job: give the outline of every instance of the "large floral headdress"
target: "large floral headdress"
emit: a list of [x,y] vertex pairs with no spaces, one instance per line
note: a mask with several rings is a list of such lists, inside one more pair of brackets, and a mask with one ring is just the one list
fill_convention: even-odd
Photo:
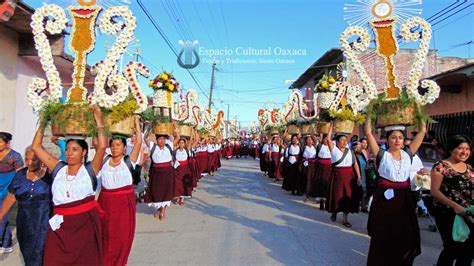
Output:
[[[125,73],[118,73],[115,67],[122,54],[126,51],[129,44],[133,37],[136,26],[136,19],[127,6],[110,6],[104,11],[97,5],[95,0],[78,0],[79,5],[68,6],[67,9],[72,20],[72,30],[70,35],[69,48],[75,55],[72,79],[72,85],[68,90],[66,102],[79,103],[89,102],[106,108],[110,108],[119,104],[128,96],[130,87],[141,111],[145,109],[148,103],[146,97],[140,89],[136,80],[136,71],[145,76],[149,75],[149,71],[141,64],[137,62],[132,62],[127,65]],[[41,109],[46,100],[59,101],[62,95],[62,89],[60,75],[54,63],[51,48],[46,33],[55,34],[61,34],[66,28],[68,21],[65,11],[62,7],[54,4],[47,4],[37,9],[32,16],[31,26],[33,30],[34,39],[41,63],[46,75],[46,79],[34,77],[28,88],[28,102],[37,110]],[[87,62],[87,56],[95,47],[95,25],[100,13],[99,26],[101,32],[117,37],[115,42],[108,51],[107,56],[94,67],[95,76],[93,93],[87,99],[87,90],[84,86],[84,80]],[[114,88],[114,92],[110,95],[105,92],[106,86]]]
[[[384,59],[387,86],[384,90],[386,96],[386,100],[393,100],[399,98],[402,91],[397,81],[394,58],[399,50],[398,44],[395,34],[395,26],[399,17],[392,15],[396,10],[393,4],[388,0],[372,0],[368,1],[364,1],[364,6],[371,5],[371,11],[375,18],[371,19],[369,23],[374,32],[376,47],[376,53]],[[419,41],[419,46],[415,55],[414,61],[409,72],[408,81],[406,85],[406,91],[409,97],[414,98],[418,104],[423,105],[434,102],[439,95],[440,88],[434,81],[425,79],[420,82],[423,69],[429,49],[429,45],[432,34],[431,25],[420,17],[409,17],[403,14],[402,19],[408,18],[400,25],[400,35],[405,42],[412,42]],[[374,83],[365,70],[356,54],[366,51],[371,42],[371,36],[366,28],[359,26],[350,26],[341,34],[340,41],[344,54],[350,66],[357,74],[362,82],[365,98],[359,98],[361,106],[367,105],[369,101],[377,97],[377,89]],[[359,41],[350,43],[348,39],[352,37],[358,37]],[[420,86],[427,91],[423,94],[420,94],[418,88]],[[361,19],[357,22],[360,24],[365,20]],[[396,1],[400,5],[402,1]],[[365,18],[363,15],[358,18]]]

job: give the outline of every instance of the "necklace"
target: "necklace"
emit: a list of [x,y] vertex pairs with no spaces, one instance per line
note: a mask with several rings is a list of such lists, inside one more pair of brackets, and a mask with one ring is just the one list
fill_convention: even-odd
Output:
[[70,198],[72,194],[72,190],[73,182],[75,179],[79,170],[76,173],[76,175],[71,175],[71,177],[73,178],[69,179],[70,176],[68,172],[69,167],[67,165],[66,172],[66,197],[69,198]]
[[395,172],[396,172],[396,176],[400,178],[401,176],[401,171],[403,163],[403,158],[404,157],[400,156],[400,160],[394,160],[393,155],[391,156],[390,157],[394,166]]
[[39,179],[39,175],[38,172],[32,172],[29,170],[28,169],[26,175],[28,179],[28,174],[30,173],[34,173],[35,175],[35,176],[31,182],[33,182],[33,183]]

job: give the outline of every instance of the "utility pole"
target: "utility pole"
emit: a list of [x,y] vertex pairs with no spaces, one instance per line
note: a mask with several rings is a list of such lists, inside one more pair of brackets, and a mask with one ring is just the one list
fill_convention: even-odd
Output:
[[211,83],[210,88],[210,92],[208,108],[208,112],[211,113],[212,97],[214,87],[215,77],[216,64],[214,61],[212,65]]
[[226,137],[229,138],[229,122],[230,124],[229,118],[230,108],[230,104],[226,104],[228,105],[227,108],[228,106],[227,111],[227,122],[225,123],[226,127]]

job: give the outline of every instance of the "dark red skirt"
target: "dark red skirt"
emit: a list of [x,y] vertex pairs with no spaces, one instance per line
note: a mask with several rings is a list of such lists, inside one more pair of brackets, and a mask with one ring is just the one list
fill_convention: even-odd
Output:
[[216,152],[216,157],[217,165],[217,169],[220,168],[221,168],[221,156],[220,158],[219,153]]
[[330,185],[331,175],[332,170],[331,159],[324,159],[318,158],[316,163],[315,180],[315,197],[326,198],[328,193],[328,189]]
[[233,146],[228,146],[226,149],[226,154],[227,158],[231,158],[233,154]]
[[156,167],[160,164],[153,164],[150,168],[150,175],[149,182],[144,199],[144,203],[155,203],[171,201],[174,196],[174,168],[172,167],[170,162],[170,166],[164,167]]
[[[45,243],[44,256],[43,265],[103,265],[104,259],[103,232],[101,220],[98,209],[94,208],[89,211],[80,214],[63,216],[64,221],[56,231],[52,231],[49,227]],[[93,195],[82,200],[61,205],[55,207],[67,208],[74,207],[95,200]]]
[[359,213],[359,199],[357,186],[357,182],[354,176],[353,169],[352,167],[333,167],[329,192],[327,199],[326,210],[331,213],[343,212],[346,213]]
[[105,265],[126,265],[132,247],[136,225],[136,200],[133,185],[130,185],[125,187],[109,190],[103,187],[99,196],[98,201],[105,213],[105,215],[102,220],[105,252]]
[[192,196],[188,193],[192,191],[192,181],[191,172],[189,164],[185,164],[187,165],[180,165],[177,169],[176,167],[175,172],[174,176],[175,178],[174,191],[174,197],[187,196]]
[[291,164],[288,162],[286,162],[286,166],[285,167],[286,169],[282,186],[282,190],[283,189],[287,191],[294,191],[298,190],[298,185],[300,181],[300,174],[299,163],[297,162],[293,164]]
[[267,153],[262,154],[259,159],[260,159],[259,164],[260,162],[260,170],[263,172],[267,172],[268,170],[268,163],[266,159]]
[[215,152],[209,153],[208,151],[207,156],[207,168],[210,172],[214,172],[216,171],[218,166],[218,161],[219,157]]
[[282,171],[281,166],[280,157],[279,153],[271,153],[272,159],[270,163],[269,177],[274,178],[275,178],[278,180],[283,180]]
[[388,201],[383,194],[387,190],[387,186],[381,186],[380,183],[374,194],[370,210],[367,228],[369,236],[371,236],[367,265],[388,265],[387,262],[391,265],[412,265],[415,257],[421,254],[420,232],[414,203],[411,199],[411,195],[409,187],[402,189],[394,189],[394,197]]
[[[192,182],[192,188],[196,188],[198,183],[198,181],[201,175],[199,169],[198,162],[197,164],[197,159],[193,157],[194,158],[190,158],[189,166],[190,166]],[[192,189],[191,192],[192,194]]]
[[[209,172],[208,171],[208,153],[206,152],[198,152],[196,156],[198,164],[200,174]],[[201,176],[198,177],[201,178]]]
[[316,183],[316,179],[315,175],[316,171],[316,163],[317,162],[313,161],[312,162],[308,162],[308,166],[306,167],[302,166],[304,174],[301,179],[305,179],[305,186],[306,184],[305,188],[302,183],[300,186],[300,189],[305,189],[300,191],[305,191],[307,197],[316,197]]
[[240,145],[235,145],[233,151],[233,156],[235,157],[240,156],[241,149]]

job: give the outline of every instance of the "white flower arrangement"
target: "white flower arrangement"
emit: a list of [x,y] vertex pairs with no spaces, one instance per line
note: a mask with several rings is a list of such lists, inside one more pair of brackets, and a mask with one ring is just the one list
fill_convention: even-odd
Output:
[[148,103],[147,97],[142,91],[137,80],[137,73],[147,78],[150,76],[150,72],[144,64],[137,62],[129,62],[126,67],[126,76],[128,80],[130,85],[131,91],[136,101],[138,106],[137,113],[141,113],[147,109]]
[[[428,89],[424,95],[420,95],[418,90],[419,82],[428,53],[429,49],[429,44],[432,36],[432,32],[430,24],[420,17],[413,17],[404,22],[401,26],[400,33],[406,42],[421,40],[413,63],[409,73],[408,82],[406,86],[407,94],[411,97],[415,98],[420,105],[432,104],[439,96],[440,88],[433,80],[423,80],[420,87]],[[420,39],[420,32],[417,31],[413,32],[410,30],[417,26],[422,30]]]
[[[44,100],[48,98],[52,100],[59,99],[62,94],[61,81],[59,73],[55,67],[51,49],[45,30],[46,30],[51,34],[59,34],[66,28],[67,19],[64,10],[60,7],[56,5],[45,5],[42,7],[38,8],[32,16],[32,21],[30,25],[33,33],[35,44],[42,67],[45,72],[47,80],[39,78],[34,78],[28,87],[27,98],[30,105],[36,110],[40,109]],[[49,92],[49,97],[43,93]],[[45,25],[44,21],[45,18],[48,18]]]
[[325,109],[329,109],[332,103],[335,99],[335,93],[331,92],[320,92],[316,94],[318,95],[317,96],[319,104],[319,108]]
[[170,92],[165,90],[155,90],[153,93],[153,106],[156,107],[171,108],[170,102],[168,100],[168,94],[170,94]]
[[[100,106],[106,108],[111,108],[124,100],[128,94],[128,84],[126,78],[121,75],[112,74],[114,67],[122,54],[125,52],[129,43],[132,39],[134,31],[136,27],[136,19],[131,12],[126,6],[112,6],[106,11],[105,11],[100,20],[99,26],[102,32],[113,35],[118,35],[117,40],[109,50],[106,58],[102,64],[98,66],[94,87],[94,94],[92,99],[92,103],[96,103]],[[107,77],[109,77],[107,85],[111,87],[116,86],[116,92],[112,95],[106,94],[104,88]],[[125,23],[121,21],[115,22],[111,19],[117,17],[121,17],[124,19]]]
[[[370,100],[377,98],[377,90],[375,85],[372,80],[368,75],[357,56],[356,52],[362,52],[366,50],[370,44],[371,38],[369,32],[365,29],[361,27],[357,26],[348,27],[341,35],[340,42],[344,56],[347,58],[350,68],[354,70],[358,75],[361,81],[367,96],[365,100],[360,103],[362,106],[367,105]],[[361,41],[362,42],[356,42],[351,45],[348,40],[351,36],[359,36]]]

